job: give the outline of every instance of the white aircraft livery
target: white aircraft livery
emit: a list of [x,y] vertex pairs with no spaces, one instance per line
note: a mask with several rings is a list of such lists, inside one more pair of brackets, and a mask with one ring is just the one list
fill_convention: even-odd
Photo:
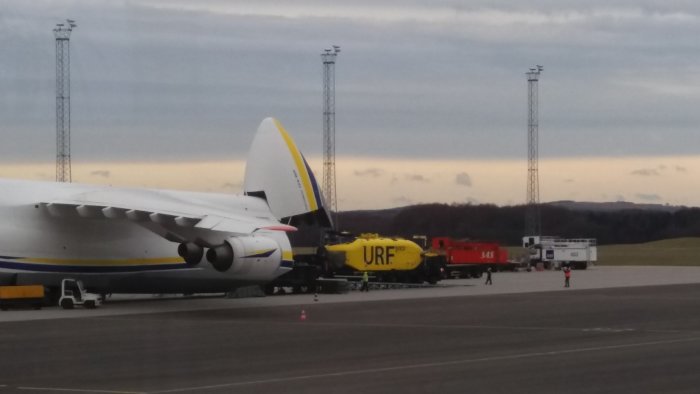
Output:
[[277,120],[268,117],[260,125],[251,147],[245,173],[244,195],[232,195],[163,190],[127,188],[69,183],[10,180],[0,180],[0,284],[43,284],[48,287],[58,287],[63,278],[78,278],[95,291],[120,293],[221,292],[252,284],[266,283],[291,270],[293,263],[292,249],[286,232],[297,230],[279,220],[323,209],[321,195],[313,174],[291,137]]

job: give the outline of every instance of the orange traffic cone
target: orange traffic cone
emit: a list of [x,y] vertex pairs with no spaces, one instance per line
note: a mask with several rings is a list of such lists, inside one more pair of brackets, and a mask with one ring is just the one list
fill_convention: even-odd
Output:
[[305,321],[307,317],[305,310],[302,309],[300,316],[300,321]]

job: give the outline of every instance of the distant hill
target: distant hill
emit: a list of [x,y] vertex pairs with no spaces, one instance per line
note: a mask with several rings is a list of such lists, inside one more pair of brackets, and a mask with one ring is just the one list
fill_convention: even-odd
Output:
[[[599,203],[566,201],[557,201],[541,205],[543,234],[570,238],[587,237],[597,238],[600,244],[620,244],[649,242],[668,238],[689,237],[700,237],[700,209],[656,204],[638,204],[622,202]],[[499,207],[491,204],[475,205],[422,204],[391,209],[340,212],[338,216],[339,229],[355,233],[374,232],[386,235],[395,235],[409,238],[414,235],[441,236],[498,241],[506,245],[519,245],[524,234],[525,205]]]
[[599,211],[641,210],[652,211],[675,212],[688,207],[682,206],[675,206],[664,204],[641,204],[621,201],[615,202],[580,202],[564,200],[545,203],[545,204],[555,206],[576,210]]

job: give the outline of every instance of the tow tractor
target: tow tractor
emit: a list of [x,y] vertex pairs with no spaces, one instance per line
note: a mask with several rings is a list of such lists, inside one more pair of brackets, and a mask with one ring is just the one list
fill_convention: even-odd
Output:
[[101,299],[98,294],[88,293],[85,289],[82,281],[70,278],[62,279],[61,288],[61,296],[59,300],[59,305],[64,309],[72,309],[76,306],[82,306],[87,309],[94,309],[101,305]]

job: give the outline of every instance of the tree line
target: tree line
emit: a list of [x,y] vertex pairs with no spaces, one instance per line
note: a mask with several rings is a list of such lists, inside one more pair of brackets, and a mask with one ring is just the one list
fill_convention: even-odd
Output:
[[[340,212],[338,216],[340,230],[356,233],[369,232],[390,236],[409,238],[414,235],[445,236],[462,239],[497,241],[505,245],[520,245],[525,229],[525,205],[499,207],[491,204],[473,205],[423,204],[387,210]],[[670,238],[687,237],[700,237],[700,208],[681,208],[673,212],[657,210],[629,209],[613,211],[574,209],[541,204],[542,234],[570,238],[597,238],[599,244],[640,243]]]

